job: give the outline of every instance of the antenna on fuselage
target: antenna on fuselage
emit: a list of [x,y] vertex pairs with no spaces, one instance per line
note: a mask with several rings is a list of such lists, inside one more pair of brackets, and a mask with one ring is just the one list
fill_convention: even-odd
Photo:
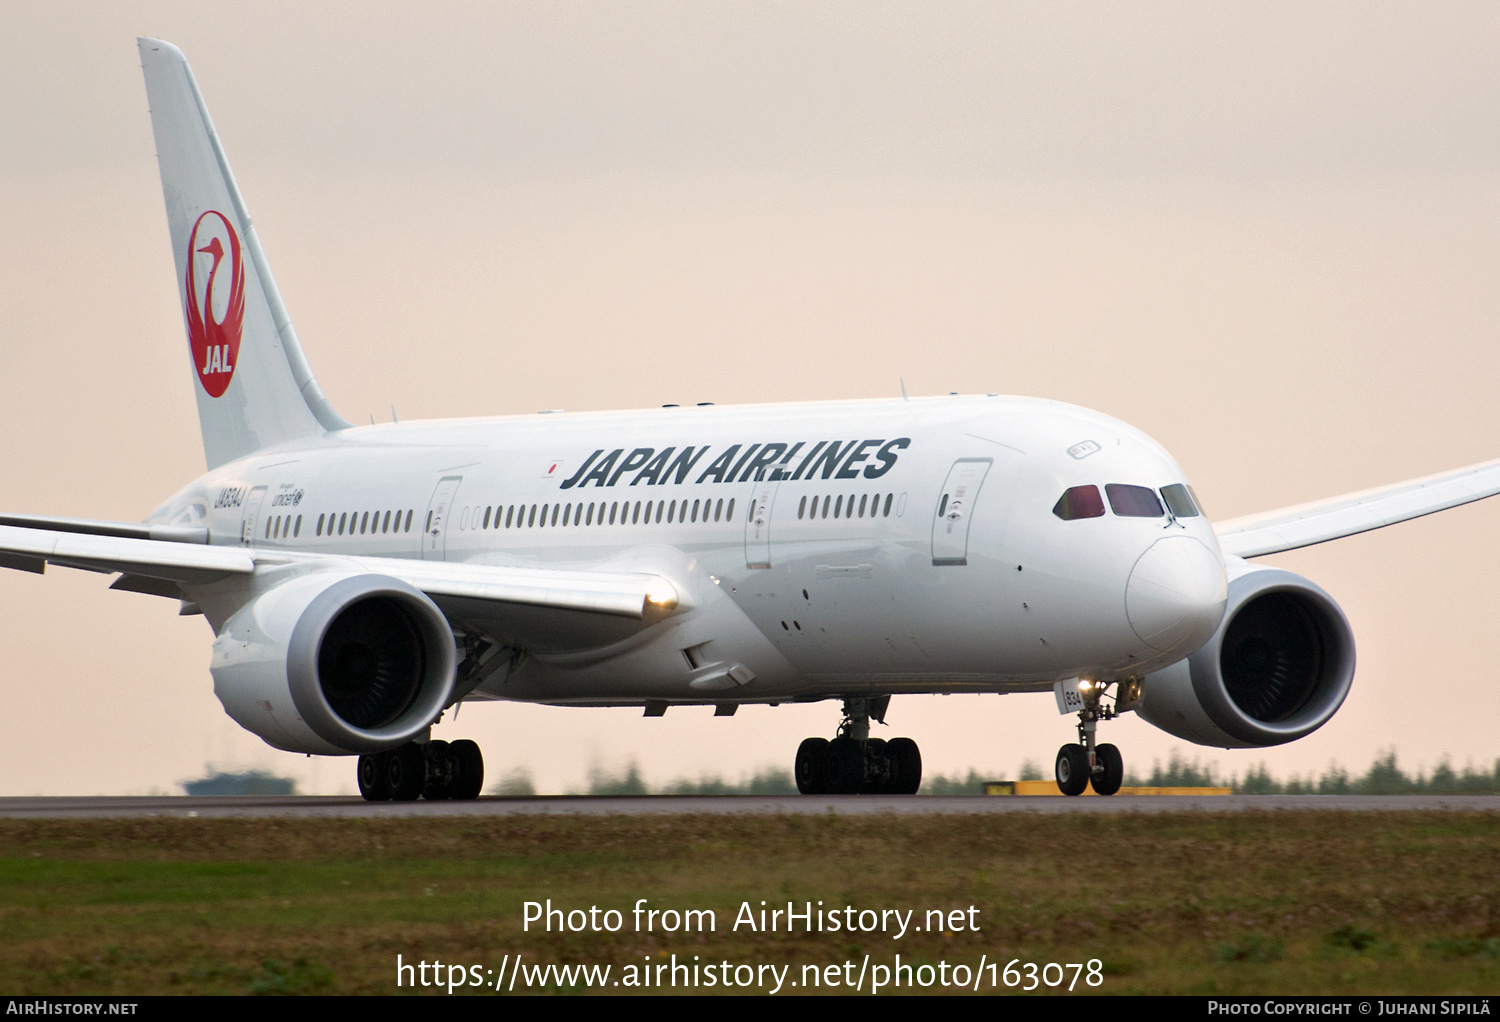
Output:
[[909,401],[909,397],[903,376],[900,380],[901,393],[904,400]]

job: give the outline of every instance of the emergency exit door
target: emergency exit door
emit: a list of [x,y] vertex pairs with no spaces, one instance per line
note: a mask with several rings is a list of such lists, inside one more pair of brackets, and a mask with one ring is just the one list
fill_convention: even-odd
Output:
[[993,459],[958,459],[951,468],[936,506],[932,532],[932,563],[936,566],[961,566],[967,564],[968,537],[976,502]]

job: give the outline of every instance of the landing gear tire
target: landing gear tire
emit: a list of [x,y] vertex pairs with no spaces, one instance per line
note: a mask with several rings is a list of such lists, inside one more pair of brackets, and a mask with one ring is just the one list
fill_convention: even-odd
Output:
[[483,787],[484,769],[482,753],[478,744],[470,740],[459,740],[450,744],[447,751],[452,767],[447,797],[458,800],[472,800],[478,797]]
[[912,739],[902,737],[893,739],[886,743],[885,753],[891,766],[891,773],[885,790],[891,794],[906,795],[915,795],[920,787],[922,772],[921,754],[917,745]]
[[1097,795],[1104,796],[1114,795],[1120,789],[1123,779],[1123,762],[1121,754],[1116,746],[1107,743],[1098,745],[1095,750],[1096,767],[1101,768],[1091,776],[1091,783]]
[[841,735],[831,741],[820,738],[808,738],[801,743],[796,756],[794,770],[797,789],[803,795],[832,794],[883,794],[906,795],[915,794],[920,787],[922,772],[921,755],[916,743],[907,737],[888,740],[870,739],[863,743]]
[[1073,796],[1081,795],[1089,783],[1090,773],[1087,755],[1082,745],[1074,743],[1063,745],[1058,752],[1055,765],[1055,777],[1059,788],[1064,795]]
[[409,743],[387,753],[387,774],[390,799],[397,801],[414,801],[422,794],[426,781],[426,757],[422,748],[414,743]]
[[422,797],[428,801],[447,800],[450,796],[450,781],[453,773],[451,757],[449,753],[449,742],[438,740],[430,740],[423,749],[425,762],[424,780],[421,792]]
[[360,793],[366,801],[375,802],[388,800],[390,796],[387,757],[387,752],[369,755],[361,755],[358,760],[357,777]]
[[804,740],[797,751],[794,766],[795,780],[799,793],[806,795],[824,794],[828,792],[825,766],[828,743],[826,739],[815,737]]
[[864,778],[859,790],[861,794],[883,794],[894,793],[889,790],[889,782],[893,774],[892,765],[888,755],[887,741],[877,738],[870,738],[864,744]]
[[845,736],[840,736],[828,743],[825,759],[825,774],[828,794],[857,794],[864,783],[864,750],[861,743]]

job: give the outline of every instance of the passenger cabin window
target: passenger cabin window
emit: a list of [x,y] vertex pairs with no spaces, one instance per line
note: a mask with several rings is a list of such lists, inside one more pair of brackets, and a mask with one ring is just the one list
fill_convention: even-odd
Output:
[[1182,484],[1172,484],[1162,488],[1161,494],[1173,516],[1179,518],[1198,517],[1201,513],[1188,488]]
[[1104,503],[1096,486],[1092,485],[1074,486],[1065,491],[1052,510],[1054,514],[1064,521],[1100,517],[1105,514]]
[[1105,488],[1110,505],[1115,514],[1122,517],[1158,518],[1164,516],[1164,511],[1155,491],[1147,487],[1125,484],[1107,484]]

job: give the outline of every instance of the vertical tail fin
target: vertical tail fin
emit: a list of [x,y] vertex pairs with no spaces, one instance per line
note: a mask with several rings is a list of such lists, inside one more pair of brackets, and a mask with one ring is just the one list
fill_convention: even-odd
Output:
[[349,427],[325,398],[306,361],[203,99],[183,53],[168,42],[138,39],[190,352],[205,455],[210,468],[277,443]]

